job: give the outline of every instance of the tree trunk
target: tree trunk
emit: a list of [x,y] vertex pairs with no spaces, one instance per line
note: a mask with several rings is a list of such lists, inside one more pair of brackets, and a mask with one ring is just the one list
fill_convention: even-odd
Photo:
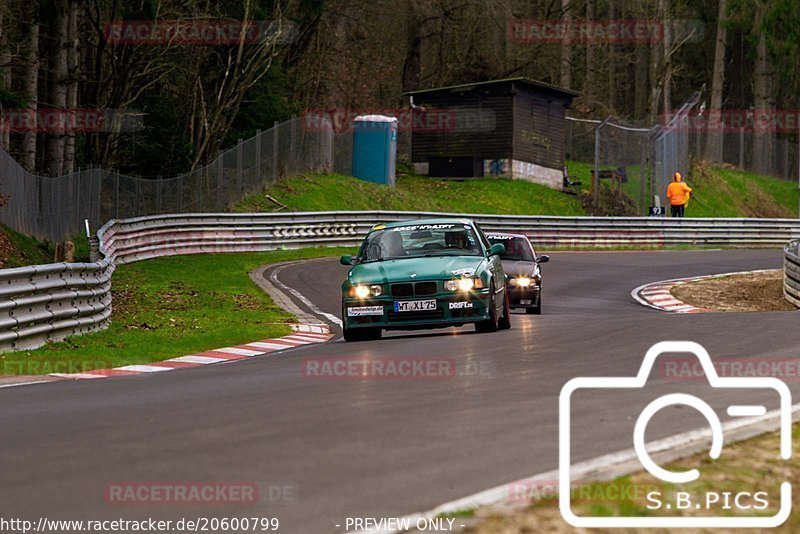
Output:
[[[69,23],[67,12],[67,0],[57,0],[55,3],[53,31],[54,35],[52,35],[53,45],[50,64],[51,74],[49,81],[50,105],[63,114],[66,110],[67,88],[68,83],[67,74],[67,38]],[[51,176],[60,176],[63,172],[65,132],[63,128],[58,127],[53,131],[49,131],[46,138],[45,156],[47,173]]]
[[705,159],[712,162],[721,162],[723,158],[723,140],[721,118],[725,68],[725,55],[727,40],[727,34],[725,26],[725,21],[727,14],[727,0],[720,0],[719,8],[714,60],[712,78],[710,106],[706,122],[708,129],[708,133],[706,142]]
[[635,52],[636,63],[635,67],[634,108],[634,117],[637,119],[645,119],[648,107],[648,73],[649,57],[647,45],[637,44]]
[[672,62],[672,47],[673,43],[672,28],[672,21],[670,18],[670,0],[659,0],[659,7],[661,15],[661,19],[664,25],[663,45],[664,49],[663,55],[664,59],[663,68],[663,88],[662,92],[663,98],[663,111],[665,123],[670,123],[672,109],[671,106],[672,73],[673,69]]
[[[561,46],[560,71],[560,85],[564,88],[570,88],[572,84],[571,76],[572,60],[572,44],[569,42],[564,42]],[[566,27],[568,27],[571,21],[570,4],[570,0],[561,0],[562,14],[562,20]]]
[[764,175],[772,173],[773,149],[773,131],[769,128],[764,129],[758,125],[769,125],[774,114],[771,90],[772,88],[770,66],[765,34],[761,30],[756,48],[756,59],[753,90],[754,102],[754,113],[755,117],[753,154],[754,172]]
[[[75,110],[78,106],[78,64],[79,52],[78,29],[78,4],[75,0],[71,0],[68,7],[67,56],[67,68],[66,107],[70,110]],[[75,154],[76,132],[74,128],[70,128],[67,132],[64,141],[64,164],[63,173],[70,173],[74,171],[75,165]]]
[[[3,13],[0,11],[0,89],[7,92],[11,89],[11,58],[7,47],[8,45],[4,29]],[[10,149],[10,130],[5,117],[0,117],[0,147],[7,151]],[[0,111],[4,111],[2,108]]]
[[[595,93],[595,80],[594,71],[596,67],[595,62],[595,52],[596,44],[592,42],[586,43],[585,57],[586,61],[585,68],[585,74],[584,93],[588,96],[593,96]],[[595,19],[595,5],[594,0],[586,0],[586,18],[589,24],[593,23]]]
[[418,11],[416,3],[412,0],[407,0],[406,6],[407,38],[406,58],[403,67],[403,74],[402,87],[404,92],[418,89],[419,87],[421,64],[421,18]]
[[36,172],[37,140],[37,134],[34,122],[38,106],[38,87],[39,61],[39,32],[40,28],[38,20],[31,24],[29,31],[29,40],[23,80],[24,86],[24,92],[28,100],[26,109],[31,116],[30,126],[24,130],[22,146],[23,158],[23,165],[28,171]]

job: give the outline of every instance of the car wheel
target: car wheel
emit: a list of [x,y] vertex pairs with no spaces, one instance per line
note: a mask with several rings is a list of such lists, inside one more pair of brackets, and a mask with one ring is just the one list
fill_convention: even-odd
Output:
[[511,328],[511,312],[508,292],[507,289],[504,293],[504,300],[503,315],[498,322],[498,326],[500,330],[506,330]]
[[527,308],[526,311],[527,314],[541,315],[542,313],[542,304],[541,289],[537,301],[537,306],[532,308]]
[[493,281],[490,285],[489,312],[489,319],[475,323],[475,330],[479,333],[487,333],[496,332],[498,329],[498,321],[496,308],[494,300],[494,285]]
[[353,342],[373,340],[381,340],[382,332],[380,328],[367,328],[349,329],[345,328],[343,331],[343,337],[346,342]]

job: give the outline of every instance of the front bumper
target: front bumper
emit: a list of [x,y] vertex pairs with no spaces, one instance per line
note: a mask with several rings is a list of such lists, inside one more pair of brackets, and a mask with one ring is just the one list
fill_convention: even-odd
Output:
[[521,287],[508,285],[506,288],[509,295],[510,308],[538,308],[541,289],[541,285],[533,285],[526,287]]
[[[462,293],[441,293],[429,296],[422,296],[403,298],[384,296],[376,298],[360,299],[345,297],[342,302],[342,320],[345,328],[380,328],[388,330],[408,330],[412,329],[456,326],[485,320],[490,317],[489,310],[490,293],[489,288]],[[394,312],[394,302],[429,300],[436,300],[436,310]],[[359,309],[360,316],[353,316],[351,309]]]

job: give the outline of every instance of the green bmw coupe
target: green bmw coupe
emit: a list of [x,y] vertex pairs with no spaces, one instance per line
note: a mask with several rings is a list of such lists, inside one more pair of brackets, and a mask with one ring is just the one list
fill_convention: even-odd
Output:
[[499,256],[505,251],[502,244],[491,245],[481,229],[475,222],[465,219],[426,219],[375,225],[364,240],[356,257],[342,256],[341,263],[352,267],[342,286],[342,318],[345,341],[379,339],[383,330],[405,330],[457,326],[473,323],[477,332],[491,332],[510,328],[510,311],[503,268]]

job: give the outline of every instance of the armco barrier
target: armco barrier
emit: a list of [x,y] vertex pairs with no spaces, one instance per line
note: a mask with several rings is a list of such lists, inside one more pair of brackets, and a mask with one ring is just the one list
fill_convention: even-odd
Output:
[[97,263],[60,263],[0,270],[0,351],[35,348],[51,340],[60,340],[69,336],[106,327],[111,313],[110,281],[114,266],[109,260],[105,259]]
[[[172,255],[224,252],[250,252],[313,246],[356,246],[375,223],[426,217],[451,217],[455,215],[429,212],[356,211],[261,214],[190,214],[154,216],[110,221],[98,231],[102,261],[95,263],[56,264],[0,270],[0,350],[33,348],[50,341],[107,326],[111,310],[110,278],[116,264]],[[502,231],[524,233],[540,248],[557,247],[659,246],[684,245],[758,247],[779,247],[791,240],[800,238],[800,221],[789,219],[697,219],[522,216],[488,215],[456,215],[476,219],[487,232]],[[800,264],[796,263],[797,247],[795,243],[791,262],[787,246],[787,270],[797,277],[787,278],[787,298],[800,298]]]
[[792,241],[785,246],[784,251],[784,295],[787,300],[800,309],[800,241]]

